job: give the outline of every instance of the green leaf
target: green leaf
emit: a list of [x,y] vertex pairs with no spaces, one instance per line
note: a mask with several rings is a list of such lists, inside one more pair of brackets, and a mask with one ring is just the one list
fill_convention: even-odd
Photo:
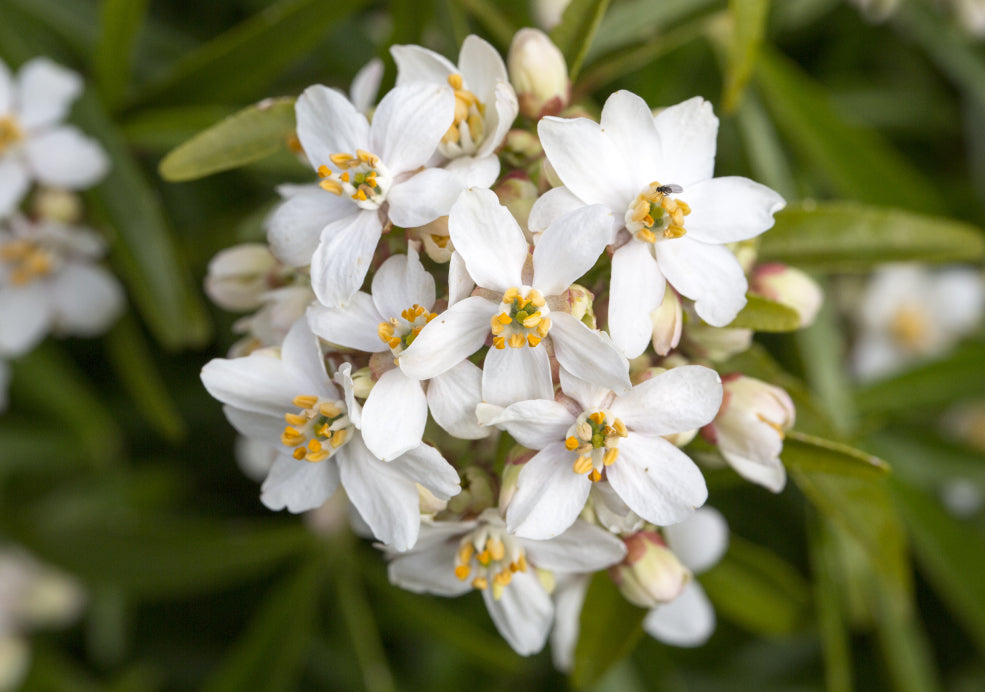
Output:
[[649,0],[624,0],[615,4],[603,19],[597,35],[588,52],[587,61],[591,63],[596,61],[599,57],[635,44],[657,42],[666,34],[668,29],[712,5],[717,4],[720,0],[663,0],[656,2]]
[[784,332],[795,331],[801,327],[800,315],[794,308],[756,294],[749,293],[746,297],[748,302],[728,327],[733,328],[744,328],[764,332]]
[[101,97],[108,108],[113,109],[123,100],[129,83],[133,50],[146,14],[148,0],[103,0],[101,10],[101,33],[92,58],[95,83]]
[[327,29],[365,4],[367,0],[353,0],[345,2],[326,2],[322,0],[280,0],[185,56],[162,78],[136,96],[134,103],[141,104],[155,103],[171,105],[208,102],[217,103],[238,101],[261,92],[289,65],[306,54],[325,36]]
[[880,458],[844,444],[794,431],[789,431],[786,435],[781,456],[785,466],[802,472],[868,478],[876,478],[886,475],[890,469],[889,465]]
[[293,97],[266,100],[237,112],[195,136],[172,151],[161,161],[159,169],[162,177],[173,182],[192,180],[218,172],[245,165],[268,156],[286,147],[289,137],[294,133],[296,125]]
[[763,261],[782,261],[810,271],[829,272],[868,271],[882,263],[908,261],[935,262],[976,261],[985,256],[985,231],[965,223],[950,219],[923,215],[897,209],[880,208],[848,202],[817,203],[809,202],[790,206],[776,215],[776,225],[761,238],[759,258]]
[[809,611],[810,595],[809,587],[799,572],[773,552],[732,534],[728,552],[718,564],[698,579],[722,616],[752,632],[765,635],[779,635],[792,633],[804,625]]
[[852,692],[852,667],[850,643],[842,603],[844,598],[836,565],[838,559],[829,523],[810,512],[808,524],[808,545],[813,581],[814,600],[817,623],[824,653],[826,692]]
[[734,112],[739,104],[745,87],[753,73],[766,30],[770,4],[769,0],[729,0],[729,17],[732,31],[728,46],[723,93],[723,109],[726,114]]
[[575,652],[574,665],[570,678],[573,688],[581,690],[588,689],[597,683],[611,667],[629,655],[642,635],[642,622],[648,612],[628,602],[604,570],[593,576],[586,595],[580,619],[580,633]]
[[572,0],[564,11],[561,23],[552,30],[551,38],[564,55],[568,68],[569,76],[573,83],[576,79],[583,61],[598,30],[609,4],[609,0]]
[[941,439],[936,432],[911,425],[896,424],[888,426],[868,436],[866,444],[883,456],[893,460],[893,471],[907,481],[928,488],[937,489],[946,479],[959,478],[966,479],[985,487],[985,464],[980,451],[969,448]]
[[208,105],[190,105],[171,108],[166,107],[145,109],[128,116],[123,125],[123,131],[127,140],[134,149],[156,155],[162,155],[216,124],[222,119],[234,114],[237,109],[224,106]]
[[[348,630],[354,654],[362,674],[363,683],[367,692],[394,692],[396,688],[387,660],[374,614],[366,595],[362,576],[358,565],[353,564],[356,558],[354,535],[342,535],[330,552],[342,555],[342,559],[332,562],[338,577],[335,582],[338,605]],[[373,554],[372,559],[377,560],[379,555]]]
[[241,690],[270,691],[297,689],[315,629],[318,598],[326,576],[325,559],[309,559],[295,572],[270,589],[249,622],[245,632],[234,645],[222,664],[216,669],[203,688],[207,692],[237,692]]
[[503,14],[499,6],[489,0],[455,0],[458,4],[481,23],[491,35],[495,43],[502,49],[507,49],[511,44],[516,29],[510,19]]

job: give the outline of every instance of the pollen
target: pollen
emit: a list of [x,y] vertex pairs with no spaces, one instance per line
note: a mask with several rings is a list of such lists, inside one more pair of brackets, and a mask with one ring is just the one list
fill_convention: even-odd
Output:
[[490,322],[490,329],[493,336],[494,348],[501,349],[508,345],[512,348],[537,347],[548,334],[551,326],[551,321],[547,314],[546,300],[539,290],[531,288],[524,291],[516,287],[511,287],[504,292],[501,302],[504,307],[502,311],[492,316]]
[[328,158],[335,170],[324,164],[317,167],[317,173],[321,179],[319,184],[322,189],[338,196],[347,196],[363,209],[377,209],[384,201],[388,190],[392,183],[392,177],[377,155],[358,148],[355,154],[344,152],[332,153]]
[[56,263],[52,254],[38,244],[22,239],[16,239],[0,244],[0,261],[9,266],[9,282],[15,286],[23,286],[49,275],[54,271]]
[[565,448],[577,455],[571,467],[576,474],[587,474],[592,481],[600,481],[602,469],[615,463],[619,457],[619,440],[627,436],[628,431],[624,423],[609,412],[602,409],[588,412],[583,412],[568,431],[568,436],[564,439]]
[[294,459],[315,463],[326,460],[348,441],[353,426],[346,413],[344,402],[323,400],[314,395],[298,395],[291,401],[300,410],[285,413],[284,418],[288,424],[283,430],[280,440],[284,446],[292,448],[291,455]]
[[464,81],[461,74],[456,73],[448,76],[447,80],[454,92],[455,102],[453,122],[443,136],[439,148],[444,155],[449,158],[474,154],[485,137],[485,104],[472,92],[465,88]]
[[625,215],[626,228],[640,241],[651,244],[656,243],[659,238],[674,239],[682,237],[686,234],[685,225],[685,217],[691,213],[689,205],[673,196],[683,191],[679,185],[663,185],[655,180],[642,191],[630,206]]
[[392,318],[387,322],[381,322],[378,326],[378,337],[391,349],[393,356],[399,356],[416,338],[420,332],[437,314],[418,304],[413,304],[412,306],[401,311],[400,316]]
[[0,117],[0,154],[2,154],[8,149],[23,139],[23,131],[15,119],[9,116]]
[[505,526],[481,525],[462,538],[456,553],[453,571],[456,578],[461,581],[471,580],[472,587],[479,590],[485,590],[492,586],[494,598],[498,598],[512,581],[514,573],[527,571],[527,563],[523,549],[515,538],[505,532]]

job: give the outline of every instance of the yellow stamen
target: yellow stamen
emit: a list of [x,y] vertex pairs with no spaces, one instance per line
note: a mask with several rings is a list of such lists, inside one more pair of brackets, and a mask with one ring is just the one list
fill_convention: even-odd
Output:
[[565,441],[565,446],[567,450],[572,451],[576,449],[580,445],[580,441],[574,436],[569,436]]
[[346,441],[348,434],[347,430],[341,429],[333,432],[330,440],[330,444],[334,450],[342,445]]
[[331,179],[325,179],[319,182],[319,186],[323,189],[340,197],[343,194],[344,190],[342,186],[338,181]]
[[299,446],[294,449],[293,456],[296,460],[300,460],[304,458],[306,454],[304,446]]
[[327,451],[318,451],[316,452],[310,452],[305,456],[305,460],[312,463],[316,463],[327,459],[330,455]]
[[463,79],[461,74],[450,74],[447,79],[448,83],[453,89],[458,90],[462,88],[463,83]]
[[597,425],[602,425],[605,421],[605,414],[601,412],[597,411],[589,415],[589,419]]
[[304,425],[308,420],[306,417],[296,414],[289,413],[285,413],[284,417],[286,422],[291,425],[294,426]]
[[537,346],[542,340],[541,338],[532,334],[528,334],[526,339],[529,347],[533,348]]
[[516,333],[512,333],[509,338],[509,345],[513,348],[522,348],[526,343],[524,338],[522,334]]
[[467,565],[463,564],[455,567],[454,572],[455,576],[461,581],[465,581],[471,573],[471,568]]
[[496,561],[502,560],[505,554],[505,547],[501,539],[493,538],[487,541],[486,548]]
[[472,582],[472,587],[479,590],[484,590],[488,588],[488,582],[486,578],[482,577],[476,577]]
[[617,459],[619,455],[619,448],[608,448],[603,457],[603,463],[605,466],[609,466],[613,464]]
[[597,482],[601,480],[601,474],[598,470],[594,469],[589,475],[589,479],[593,482]]
[[318,401],[318,397],[313,395],[299,395],[293,399],[292,403],[299,408],[308,409],[312,408]]
[[578,456],[573,465],[574,472],[580,475],[588,472],[593,469],[592,460],[586,456]]

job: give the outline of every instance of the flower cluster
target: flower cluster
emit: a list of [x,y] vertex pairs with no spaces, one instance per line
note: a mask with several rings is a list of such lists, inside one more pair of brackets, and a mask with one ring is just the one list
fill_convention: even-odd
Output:
[[538,652],[554,629],[558,665],[569,659],[587,577],[606,567],[629,601],[654,610],[646,628],[656,636],[685,646],[705,640],[715,616],[691,573],[708,568],[724,551],[727,531],[719,514],[701,508],[709,494],[701,469],[684,447],[702,431],[707,456],[716,454],[746,478],[778,493],[786,479],[778,456],[795,411],[785,391],[716,365],[749,346],[752,331],[729,326],[746,304],[751,279],[759,276],[770,299],[792,305],[807,324],[821,297],[808,277],[790,279],[784,266],[756,273],[752,240],[771,227],[784,202],[775,191],[743,177],[714,177],[718,119],[700,96],[655,112],[635,93],[616,91],[604,104],[599,121],[566,116],[570,91],[561,53],[537,30],[523,30],[515,38],[508,65],[488,43],[472,35],[464,41],[457,64],[420,46],[394,46],[398,82],[373,108],[364,95],[377,92],[379,67],[361,73],[355,100],[325,86],[311,86],[296,100],[297,139],[313,172],[311,184],[280,189],[283,199],[266,222],[267,243],[228,248],[213,260],[205,287],[223,308],[252,313],[236,323],[244,336],[228,355],[204,366],[201,379],[238,432],[270,452],[260,500],[272,510],[312,511],[344,488],[355,525],[384,545],[392,583],[413,591],[452,596],[479,590],[502,637],[522,655]]

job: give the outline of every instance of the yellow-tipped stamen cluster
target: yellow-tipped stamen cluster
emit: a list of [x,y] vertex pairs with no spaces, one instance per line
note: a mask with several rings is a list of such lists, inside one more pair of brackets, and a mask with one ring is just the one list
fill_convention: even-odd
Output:
[[461,540],[457,554],[454,574],[461,582],[470,579],[472,587],[479,590],[493,589],[493,597],[498,600],[502,594],[503,589],[510,584],[515,573],[527,571],[528,566],[523,549],[513,537],[500,530],[484,525]]
[[618,445],[619,439],[627,436],[628,432],[622,421],[606,411],[595,411],[591,413],[582,413],[571,428],[565,442],[566,449],[577,454],[572,469],[577,474],[587,474],[594,483],[600,480],[603,468],[611,465],[617,460],[619,453]]
[[683,218],[691,212],[690,207],[683,201],[671,196],[660,189],[666,187],[655,181],[650,184],[637,198],[626,214],[626,227],[637,239],[651,244],[657,241],[659,232],[664,238],[671,239],[682,237],[686,232]]
[[23,132],[15,119],[9,116],[0,117],[0,154],[4,153],[7,149],[23,139]]
[[928,347],[929,338],[931,334],[931,325],[929,316],[926,311],[918,307],[904,306],[895,313],[889,323],[889,331],[894,341],[903,349],[912,353],[920,353]]
[[301,395],[294,398],[292,403],[300,409],[295,413],[286,413],[284,417],[287,424],[281,436],[282,445],[294,448],[292,454],[295,459],[314,463],[326,460],[351,438],[353,427],[348,417],[345,402],[326,400],[314,395]]
[[31,242],[23,239],[16,239],[0,244],[0,262],[10,265],[8,280],[13,286],[22,286],[50,274],[54,268],[54,260],[50,252]]
[[431,312],[417,304],[402,311],[400,318],[393,317],[387,322],[380,322],[378,326],[378,336],[391,350],[395,357],[406,349],[414,340],[426,324],[436,317],[437,313]]
[[513,348],[520,348],[525,346],[536,347],[547,335],[551,326],[551,319],[545,315],[550,312],[543,296],[538,290],[530,288],[525,295],[518,288],[512,287],[503,294],[502,303],[508,307],[491,318],[491,329],[494,348],[503,349],[508,345]]
[[339,196],[347,195],[362,208],[377,208],[383,201],[390,184],[390,177],[378,156],[363,150],[356,150],[356,154],[344,153],[335,153],[329,157],[331,162],[340,172],[334,171],[326,165],[319,166],[317,173],[321,179],[319,185],[325,190]]
[[448,82],[454,91],[455,99],[455,111],[454,120],[442,139],[441,145],[445,150],[446,155],[473,154],[484,137],[484,118],[485,106],[473,92],[464,89],[462,75],[457,73],[448,76]]

